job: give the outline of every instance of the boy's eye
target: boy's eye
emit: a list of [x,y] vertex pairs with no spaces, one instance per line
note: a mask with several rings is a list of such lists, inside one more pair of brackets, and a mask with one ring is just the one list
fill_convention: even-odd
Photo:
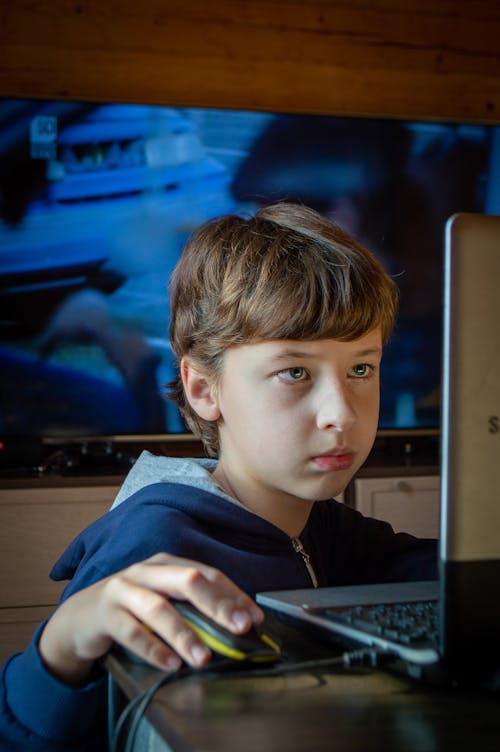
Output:
[[278,375],[284,380],[290,382],[296,382],[303,381],[307,376],[307,372],[305,368],[299,366],[288,368],[280,371]]
[[365,363],[361,363],[354,366],[350,369],[349,374],[357,378],[363,378],[369,376],[373,369],[369,364]]

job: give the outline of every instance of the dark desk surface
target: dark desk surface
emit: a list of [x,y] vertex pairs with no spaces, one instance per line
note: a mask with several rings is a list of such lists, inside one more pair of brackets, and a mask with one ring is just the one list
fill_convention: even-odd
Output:
[[[317,676],[307,672],[275,678],[235,678],[228,674],[222,678],[194,675],[160,689],[150,709],[149,720],[166,744],[162,749],[211,752],[319,752],[323,750],[346,752],[362,752],[399,750],[406,752],[500,752],[500,695],[428,688],[388,672],[363,668],[333,671]],[[124,658],[109,657],[106,665],[119,686],[129,697],[153,683],[159,674],[148,667],[134,664]]]

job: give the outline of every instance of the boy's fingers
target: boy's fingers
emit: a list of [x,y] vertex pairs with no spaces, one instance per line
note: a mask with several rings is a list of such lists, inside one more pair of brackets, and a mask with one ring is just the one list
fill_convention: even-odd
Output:
[[172,670],[179,666],[179,655],[192,666],[203,666],[210,658],[211,654],[170,602],[170,598],[189,601],[207,615],[236,633],[245,632],[251,625],[263,621],[263,611],[227,577],[214,568],[165,554],[160,554],[100,581],[74,594],[60,605],[46,625],[40,639],[40,653],[54,675],[71,684],[78,684],[87,678],[92,661],[106,653],[114,640],[131,650],[145,660],[163,669]]
[[149,662],[167,669],[176,670],[180,665],[179,656],[191,665],[200,666],[210,659],[211,653],[195,634],[176,610],[162,594],[135,584],[121,576],[109,581],[110,596],[118,608],[113,611],[116,616],[114,625],[110,625],[115,640]]
[[236,632],[246,631],[254,623],[261,623],[264,617],[263,612],[251,598],[242,591],[228,578],[215,568],[162,554],[160,554],[142,563],[131,567],[123,574],[133,582],[161,593],[167,597],[190,601],[203,612],[224,626]]
[[118,643],[132,652],[137,656],[146,662],[156,666],[161,669],[175,671],[179,669],[181,665],[181,659],[167,643],[157,637],[148,629],[139,623],[137,619],[131,614],[122,614],[120,618],[120,622],[115,638]]

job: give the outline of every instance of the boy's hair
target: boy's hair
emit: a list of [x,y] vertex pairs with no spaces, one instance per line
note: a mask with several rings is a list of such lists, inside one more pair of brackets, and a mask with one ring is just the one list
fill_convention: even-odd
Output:
[[[387,342],[395,322],[398,295],[396,285],[373,255],[337,226],[313,210],[300,205],[281,203],[260,209],[251,218],[231,215],[207,221],[188,241],[170,280],[171,319],[170,338],[173,351],[179,360],[187,355],[204,370],[217,378],[222,372],[224,352],[231,347],[272,339],[316,340],[330,338],[351,342],[380,325],[384,344]],[[170,397],[175,398],[190,429],[202,440],[209,455],[215,456],[219,448],[217,424],[202,419],[189,407],[180,378],[170,384]]]

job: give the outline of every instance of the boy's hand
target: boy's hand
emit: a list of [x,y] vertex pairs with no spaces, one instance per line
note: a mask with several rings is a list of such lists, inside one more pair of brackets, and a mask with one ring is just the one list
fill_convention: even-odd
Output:
[[180,667],[182,659],[194,666],[204,665],[210,658],[210,651],[204,646],[169,602],[169,598],[188,600],[204,613],[235,633],[242,633],[263,620],[263,612],[255,603],[221,572],[207,565],[165,554],[158,554],[105,579],[73,595],[58,608],[46,625],[40,639],[40,653],[45,664],[52,673],[66,683],[74,685],[83,683],[89,675],[94,661],[108,652],[114,641],[133,651],[148,662],[162,669],[176,670]]

